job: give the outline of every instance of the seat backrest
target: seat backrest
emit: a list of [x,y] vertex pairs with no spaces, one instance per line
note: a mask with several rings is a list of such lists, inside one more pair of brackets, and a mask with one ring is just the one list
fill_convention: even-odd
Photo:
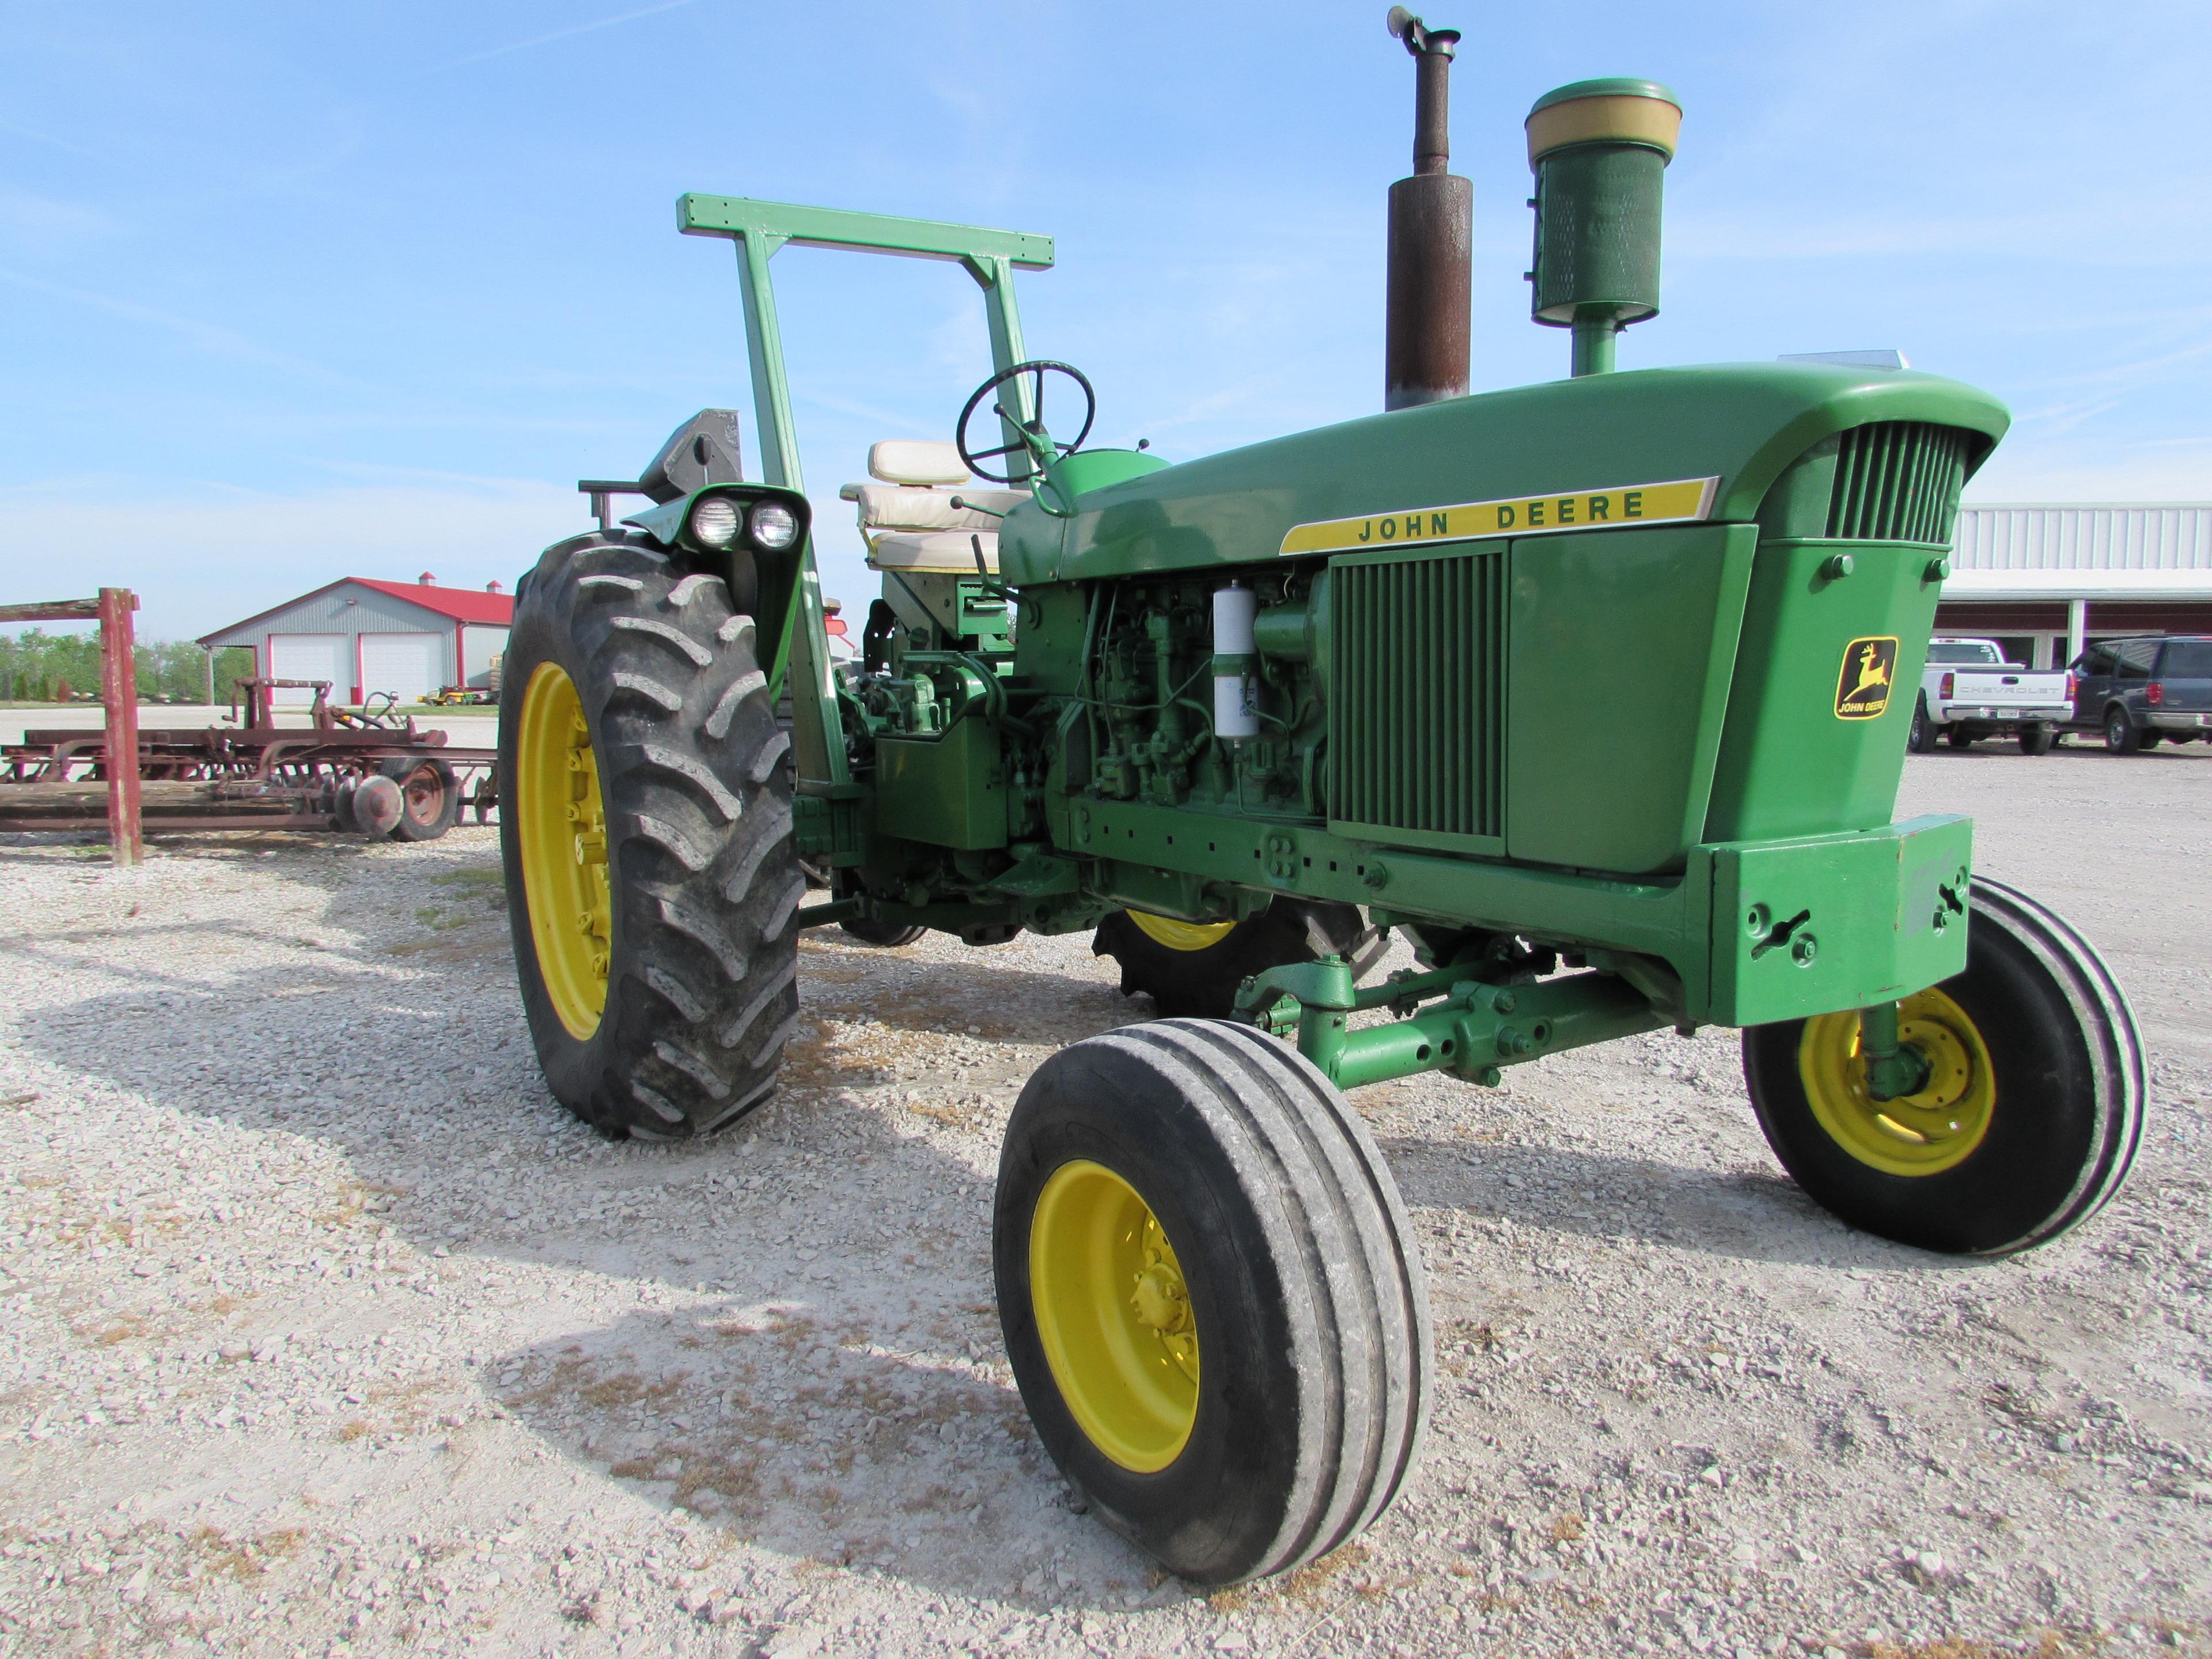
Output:
[[869,451],[868,469],[872,477],[890,484],[914,486],[961,485],[969,482],[971,475],[961,460],[957,445],[945,441],[894,440],[875,442]]

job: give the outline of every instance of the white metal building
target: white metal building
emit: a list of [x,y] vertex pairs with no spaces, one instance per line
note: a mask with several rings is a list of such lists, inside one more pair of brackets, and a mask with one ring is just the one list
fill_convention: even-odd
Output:
[[1995,504],[1962,507],[1957,525],[1952,576],[1943,586],[1936,631],[1999,638],[2014,659],[2033,667],[2057,667],[2072,661],[2089,639],[2139,633],[2212,633],[2212,502],[2173,503]]
[[[487,591],[441,587],[427,573],[413,584],[348,577],[199,639],[204,647],[247,647],[256,652],[257,672],[265,678],[330,682],[334,701],[357,704],[372,693],[388,692],[399,702],[414,702],[448,685],[488,686],[495,659],[504,653],[514,601],[495,581]],[[298,690],[276,693],[277,703],[303,705],[312,701],[312,690]]]

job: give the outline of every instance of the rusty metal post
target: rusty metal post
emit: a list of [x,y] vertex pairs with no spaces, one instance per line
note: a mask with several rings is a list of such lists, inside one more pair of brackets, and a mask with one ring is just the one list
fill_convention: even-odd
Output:
[[118,867],[136,867],[143,858],[134,633],[131,613],[137,607],[137,598],[127,589],[104,587],[99,591],[98,611],[100,629],[102,690],[106,715],[106,761],[109,830],[112,860]]
[[1394,7],[1388,20],[1390,32],[1402,40],[1417,65],[1413,175],[1392,184],[1389,195],[1385,408],[1394,410],[1465,395],[1471,385],[1470,326],[1472,212],[1472,181],[1449,172],[1448,75],[1460,32],[1429,29],[1401,7]]

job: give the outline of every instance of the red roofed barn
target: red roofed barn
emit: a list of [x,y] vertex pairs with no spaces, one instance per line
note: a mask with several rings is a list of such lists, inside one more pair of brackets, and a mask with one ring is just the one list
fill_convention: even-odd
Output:
[[[330,682],[334,701],[359,704],[368,695],[387,691],[401,702],[415,702],[446,686],[489,687],[507,641],[514,600],[494,583],[487,592],[439,586],[427,572],[415,584],[348,577],[199,639],[203,647],[246,647],[256,651],[257,673],[266,678]],[[277,693],[278,703],[307,704],[311,690]]]

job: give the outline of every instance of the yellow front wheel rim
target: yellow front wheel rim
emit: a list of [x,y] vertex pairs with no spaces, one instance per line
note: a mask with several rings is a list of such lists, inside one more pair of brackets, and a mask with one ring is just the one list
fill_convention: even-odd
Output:
[[1131,909],[1127,913],[1139,930],[1149,938],[1168,948],[1180,951],[1194,951],[1206,949],[1228,935],[1237,925],[1234,921],[1207,924],[1189,923]]
[[1899,1041],[1914,1046],[1930,1065],[1929,1080],[1912,1096],[1877,1102],[1869,1094],[1857,1011],[1814,1017],[1806,1022],[1798,1053],[1800,1074],[1814,1117],[1832,1139],[1859,1162],[1892,1175],[1917,1177],[1938,1174],[1959,1166],[1983,1142],[1991,1123],[1996,1099],[1995,1074],[1989,1051],[1973,1022],[1958,1004],[1938,989],[1929,988],[1899,1004]]
[[604,1014],[609,975],[612,914],[607,863],[605,816],[589,731],[575,684],[559,666],[546,662],[536,669],[525,690],[519,713],[514,811],[518,827],[524,889],[540,977],[556,1013],[570,1036],[581,1042],[594,1035]]
[[1127,1181],[1099,1163],[1079,1159],[1054,1170],[1038,1197],[1029,1240],[1030,1294],[1040,1340],[1059,1393],[1080,1430],[1111,1461],[1137,1473],[1154,1473],[1174,1462],[1189,1439],[1198,1412],[1199,1340],[1178,1257],[1150,1206]]

